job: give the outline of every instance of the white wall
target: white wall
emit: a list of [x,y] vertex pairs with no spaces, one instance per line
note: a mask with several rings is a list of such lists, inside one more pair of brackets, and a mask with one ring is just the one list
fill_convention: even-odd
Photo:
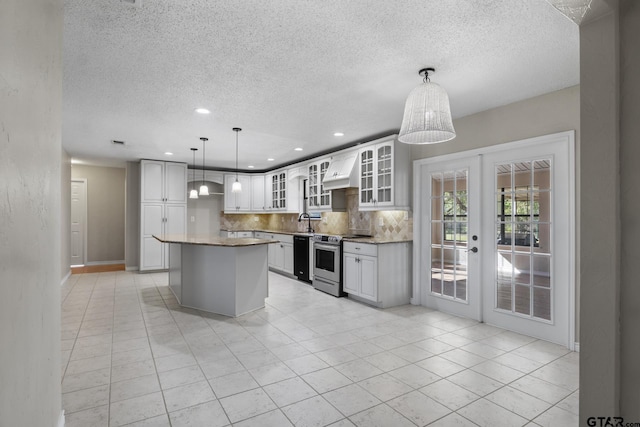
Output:
[[60,299],[61,257],[60,249],[61,227],[61,116],[63,0],[26,1],[22,0],[1,0],[0,5],[0,304],[0,426],[57,426],[61,411]]

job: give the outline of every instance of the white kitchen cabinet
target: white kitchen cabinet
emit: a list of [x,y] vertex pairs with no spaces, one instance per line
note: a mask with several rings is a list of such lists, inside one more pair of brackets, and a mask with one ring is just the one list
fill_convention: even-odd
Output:
[[308,174],[308,208],[312,211],[324,211],[331,210],[332,205],[331,202],[332,192],[324,186],[323,181],[326,175],[330,165],[330,159],[326,158],[313,162],[307,166]]
[[259,175],[252,175],[250,179],[251,179],[251,212],[266,212],[265,197],[265,176],[261,174]]
[[280,241],[280,242],[270,246],[270,249],[273,248],[274,255],[273,256],[273,265],[270,265],[271,268],[290,274],[293,274],[293,255],[294,257],[293,248],[293,244],[285,241]]
[[255,232],[255,238],[274,240],[278,241],[269,245],[268,254],[268,262],[269,268],[292,275],[293,275],[294,267],[293,235],[264,232]]
[[270,209],[273,211],[286,211],[287,207],[287,173],[283,170],[266,175],[266,185],[269,193]]
[[[251,176],[247,175],[225,174],[224,178],[225,182],[224,187],[224,213],[245,213],[251,211],[252,189],[251,180]],[[236,180],[236,176],[242,187],[242,191],[235,193],[232,190],[232,185]]]
[[406,144],[398,143],[395,138],[362,147],[358,155],[359,181],[359,210],[410,210],[411,178],[410,148]]
[[355,299],[383,308],[401,305],[409,303],[411,292],[411,242],[386,243],[382,244],[367,244],[351,242],[343,242],[343,290]]
[[186,233],[186,205],[161,203],[145,203],[141,205],[141,239],[140,243],[141,247],[140,264],[139,268],[141,271],[150,270],[168,269],[168,245],[160,242],[155,239],[153,235],[161,236],[165,235],[176,234],[181,235]]
[[139,271],[168,269],[168,245],[156,240],[153,235],[186,234],[187,200],[187,165],[183,163],[177,163],[147,160],[141,161],[140,176],[141,187],[140,192],[140,250]]
[[187,165],[184,163],[178,163],[148,160],[141,160],[141,203],[187,203],[187,197],[186,184],[187,180]]

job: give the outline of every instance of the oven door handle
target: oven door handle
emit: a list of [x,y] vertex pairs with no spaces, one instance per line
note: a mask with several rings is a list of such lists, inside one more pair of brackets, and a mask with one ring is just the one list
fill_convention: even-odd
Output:
[[337,246],[314,243],[314,247],[315,249],[326,250],[334,252],[339,251],[339,247]]

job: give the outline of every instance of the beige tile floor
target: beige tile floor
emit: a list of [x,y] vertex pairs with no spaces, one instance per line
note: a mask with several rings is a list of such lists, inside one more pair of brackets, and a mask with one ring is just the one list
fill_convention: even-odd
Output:
[[319,292],[307,285],[270,272],[270,293],[265,309],[234,319],[180,308],[167,286],[167,273],[145,274],[116,272],[73,275],[63,287],[62,318],[62,387],[67,426],[280,426],[519,426],[578,426],[578,355],[556,345],[421,307],[407,306],[381,310]]

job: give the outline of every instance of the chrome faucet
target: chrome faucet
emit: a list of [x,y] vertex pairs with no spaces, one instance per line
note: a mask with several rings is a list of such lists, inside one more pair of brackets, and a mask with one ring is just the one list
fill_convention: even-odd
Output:
[[307,218],[308,219],[308,223],[307,232],[310,233],[314,233],[314,231],[312,227],[311,226],[311,218],[309,214],[307,213],[302,213],[299,215],[298,222],[301,222],[303,218]]

